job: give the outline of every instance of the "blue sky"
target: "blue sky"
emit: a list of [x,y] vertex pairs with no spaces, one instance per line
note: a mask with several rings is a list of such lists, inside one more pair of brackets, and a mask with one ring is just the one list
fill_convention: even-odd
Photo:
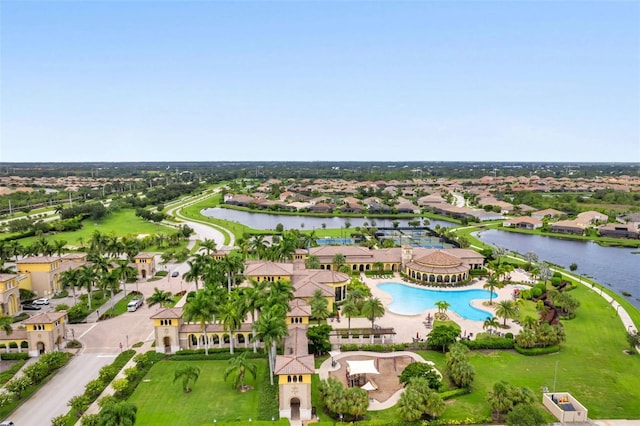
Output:
[[1,1],[0,6],[0,161],[221,161],[225,160],[536,161],[640,161],[640,3],[631,1],[511,2],[281,1],[274,2],[154,1]]

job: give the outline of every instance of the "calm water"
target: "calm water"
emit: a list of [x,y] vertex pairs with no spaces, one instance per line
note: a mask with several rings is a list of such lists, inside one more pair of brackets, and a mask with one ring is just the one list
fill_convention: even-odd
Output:
[[568,270],[571,263],[575,263],[579,266],[576,272],[590,277],[620,294],[625,291],[631,294],[627,299],[640,309],[640,254],[631,254],[640,250],[635,248],[602,247],[595,243],[561,239],[535,235],[530,235],[494,230],[487,230],[474,234],[484,242],[503,247],[521,254],[532,252],[536,253],[541,261],[544,260],[562,266]]
[[[409,226],[407,221],[418,220],[421,218],[404,219],[358,218],[328,217],[315,217],[283,215],[277,215],[262,213],[254,213],[216,207],[202,210],[202,214],[206,216],[237,222],[256,229],[275,229],[278,224],[282,224],[285,229],[322,229],[322,225],[325,224],[327,228],[343,228],[346,222],[351,223],[351,229],[362,225],[367,221],[370,226],[374,220],[377,227],[393,227],[393,220],[397,220],[401,226]],[[444,227],[449,227],[456,224],[446,221],[429,219],[432,230],[437,225]]]
[[[446,300],[451,306],[447,309],[455,312],[462,317],[469,320],[479,321],[483,321],[488,317],[494,316],[489,312],[470,305],[471,300],[489,300],[491,293],[487,290],[481,290],[477,289],[469,290],[438,290],[423,288],[418,288],[398,283],[391,282],[378,285],[377,287],[392,296],[393,300],[391,304],[386,307],[391,311],[398,314],[409,315],[414,315],[422,313],[426,310],[436,308],[435,302]],[[497,295],[494,292],[494,299]]]

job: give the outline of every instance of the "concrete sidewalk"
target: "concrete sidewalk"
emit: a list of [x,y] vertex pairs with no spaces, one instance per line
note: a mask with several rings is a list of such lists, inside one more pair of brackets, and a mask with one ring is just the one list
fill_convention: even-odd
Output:
[[[132,357],[123,367],[118,373],[113,380],[124,378],[126,377],[125,372],[129,367],[134,367],[136,363],[135,363],[134,359],[137,354],[143,354],[153,349],[152,345],[154,340],[148,340],[143,343],[140,347],[132,348],[137,352]],[[114,390],[110,383],[92,404],[88,408],[84,415],[91,414],[97,414],[101,411],[97,401],[106,396],[113,395],[115,391]],[[81,419],[79,419],[75,426],[81,426]]]

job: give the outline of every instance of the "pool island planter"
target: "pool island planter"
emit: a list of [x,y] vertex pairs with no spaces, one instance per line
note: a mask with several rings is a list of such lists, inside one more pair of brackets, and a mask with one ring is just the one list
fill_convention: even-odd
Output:
[[547,410],[557,418],[561,423],[583,423],[588,421],[588,410],[576,399],[571,394],[564,392],[554,392],[552,393],[543,393],[543,404]]

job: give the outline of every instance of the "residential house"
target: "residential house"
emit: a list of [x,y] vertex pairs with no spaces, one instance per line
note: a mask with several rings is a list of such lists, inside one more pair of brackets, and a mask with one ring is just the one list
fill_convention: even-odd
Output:
[[523,217],[517,217],[505,220],[502,225],[504,227],[511,227],[515,228],[524,229],[534,230],[542,227],[544,223],[540,220],[532,217],[525,216]]
[[544,219],[557,218],[567,215],[563,212],[558,210],[552,209],[545,209],[543,210],[536,211],[531,213],[531,217],[542,220]]

